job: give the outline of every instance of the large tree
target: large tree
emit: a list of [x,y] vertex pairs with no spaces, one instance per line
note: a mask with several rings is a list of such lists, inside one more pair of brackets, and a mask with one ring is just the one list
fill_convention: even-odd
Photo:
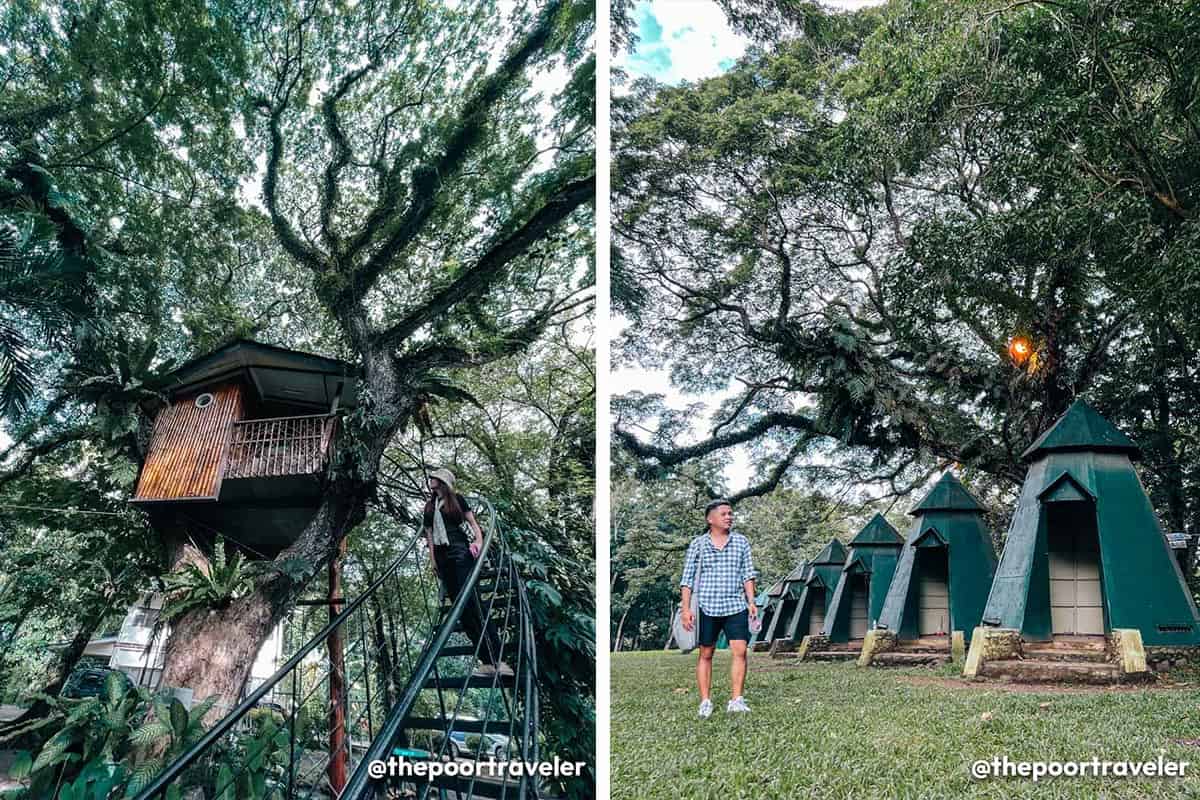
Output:
[[1171,527],[1200,523],[1200,485],[1195,480],[1194,427],[1181,412],[1195,400],[1197,355],[1195,238],[1200,146],[1194,106],[1200,55],[1194,46],[1196,19],[1154,2],[896,2],[852,14],[828,12],[811,3],[727,4],[733,20],[764,43],[722,76],[680,88],[637,83],[614,111],[614,224],[621,253],[613,264],[618,306],[634,321],[620,345],[625,359],[669,368],[676,385],[697,395],[735,385],[738,393],[718,410],[712,429],[683,443],[686,427],[654,397],[632,394],[618,401],[618,440],[646,462],[666,469],[738,445],[753,445],[767,477],[750,493],[770,491],[798,463],[844,469],[849,482],[906,489],[924,482],[931,468],[957,463],[1009,494],[1024,475],[1019,453],[1076,397],[1086,396],[1148,450],[1149,484]]
[[167,363],[246,334],[347,358],[363,366],[363,401],[347,423],[336,457],[336,476],[311,524],[281,556],[294,568],[266,573],[251,593],[215,613],[199,611],[178,619],[168,649],[165,682],[193,687],[198,695],[235,695],[263,638],[376,497],[381,457],[392,443],[411,436],[435,399],[449,395],[453,376],[519,354],[550,326],[588,309],[592,282],[590,204],[594,190],[592,5],[564,1],[510,5],[364,1],[356,3],[140,2],[116,5],[91,2],[9,6],[0,18],[12,56],[1,64],[6,91],[0,101],[1,210],[50,216],[61,247],[86,255],[96,299],[88,324],[47,357],[40,396],[12,427],[14,441],[1,479],[19,480],[33,464],[79,441],[94,441],[133,464],[146,437],[137,417],[138,401],[153,397]]
[[[336,341],[363,366],[362,405],[350,419],[337,456],[334,476],[313,519],[277,560],[305,564],[309,575],[335,555],[341,538],[362,519],[376,491],[380,462],[388,445],[440,390],[447,372],[476,368],[523,351],[550,325],[588,301],[586,273],[578,275],[577,256],[590,236],[587,207],[594,193],[589,6],[556,1],[504,17],[489,3],[456,8],[420,3],[361,2],[352,8],[315,3],[264,7],[253,16],[253,57],[259,79],[250,87],[248,130],[265,155],[262,199],[281,249],[304,270]],[[164,683],[194,688],[198,696],[235,694],[260,644],[307,578],[281,569],[261,578],[254,591],[216,614],[200,610],[176,621],[167,647]],[[565,73],[560,90],[545,94],[534,89],[537,74],[555,69]]]

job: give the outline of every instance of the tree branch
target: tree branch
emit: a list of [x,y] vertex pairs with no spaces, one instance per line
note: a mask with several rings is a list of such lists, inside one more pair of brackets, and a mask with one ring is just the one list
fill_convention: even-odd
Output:
[[473,265],[436,293],[420,307],[410,312],[390,328],[380,334],[378,340],[384,347],[392,347],[402,342],[422,326],[441,316],[456,304],[483,292],[502,276],[508,264],[546,236],[549,231],[569,216],[576,208],[593,199],[595,191],[595,175],[585,179],[571,182],[560,189],[518,230],[494,243]]

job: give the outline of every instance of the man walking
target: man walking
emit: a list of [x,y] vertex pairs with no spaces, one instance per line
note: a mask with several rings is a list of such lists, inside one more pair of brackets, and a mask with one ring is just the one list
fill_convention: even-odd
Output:
[[[681,583],[682,624],[689,632],[697,623],[699,627],[697,640],[700,654],[696,669],[697,681],[701,697],[699,716],[707,719],[714,709],[710,696],[713,655],[719,635],[724,631],[733,657],[731,668],[732,697],[726,711],[733,713],[750,711],[742,695],[747,666],[747,648],[750,635],[750,620],[757,618],[758,611],[755,602],[754,573],[749,542],[742,534],[732,532],[733,511],[730,502],[724,499],[711,501],[705,509],[707,529],[692,541],[687,552]],[[690,609],[693,591],[698,595],[699,619],[695,619]]]

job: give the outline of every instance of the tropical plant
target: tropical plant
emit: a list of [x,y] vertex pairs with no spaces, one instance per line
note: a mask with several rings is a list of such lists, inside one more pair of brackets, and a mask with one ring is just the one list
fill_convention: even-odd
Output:
[[217,545],[210,560],[203,564],[189,563],[163,580],[167,599],[160,617],[162,622],[167,623],[194,609],[201,608],[217,609],[226,607],[229,603],[251,591],[253,580],[261,569],[257,564],[243,559],[242,554],[236,551],[230,556],[226,556],[224,547]]
[[13,796],[13,800],[52,798],[60,800],[106,800],[112,796],[133,797],[170,761],[190,746],[204,733],[203,718],[217,698],[210,698],[188,711],[178,700],[157,696],[131,686],[119,672],[109,674],[103,694],[78,700],[46,698],[56,712],[46,720],[62,722],[35,754],[28,751],[18,751],[9,776],[30,782],[24,792]]
[[[58,346],[71,335],[71,326],[88,314],[90,289],[89,274],[93,268],[91,261],[63,248],[56,238],[59,229],[49,216],[31,204],[0,214],[0,414],[11,416],[26,410],[35,394],[38,360],[34,351]],[[52,196],[62,202],[56,191],[51,190]]]
[[[283,717],[272,709],[257,709],[250,713],[248,730],[234,739],[233,744],[222,752],[217,761],[216,773],[212,787],[214,800],[284,800],[286,783],[285,773],[291,757],[290,750],[293,732],[283,725]],[[294,736],[296,742],[303,742],[308,735],[311,718],[303,707],[296,717]]]

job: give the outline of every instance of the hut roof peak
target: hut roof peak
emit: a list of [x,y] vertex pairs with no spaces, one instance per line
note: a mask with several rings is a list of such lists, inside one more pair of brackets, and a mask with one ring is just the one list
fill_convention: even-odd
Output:
[[914,516],[931,511],[962,511],[982,513],[986,510],[970,493],[957,477],[952,472],[946,471],[930,491],[910,513]]
[[847,555],[846,549],[842,542],[836,538],[832,538],[822,551],[810,562],[811,565],[822,564],[832,564],[841,565],[845,562]]
[[1135,443],[1085,401],[1079,399],[1074,402],[1067,411],[1022,454],[1024,460],[1035,460],[1044,453],[1056,451],[1083,451],[1124,452],[1132,459],[1140,458],[1140,450]]
[[902,546],[904,542],[903,538],[895,528],[880,514],[876,513],[872,519],[868,522],[850,542],[851,547],[878,545],[887,545]]

